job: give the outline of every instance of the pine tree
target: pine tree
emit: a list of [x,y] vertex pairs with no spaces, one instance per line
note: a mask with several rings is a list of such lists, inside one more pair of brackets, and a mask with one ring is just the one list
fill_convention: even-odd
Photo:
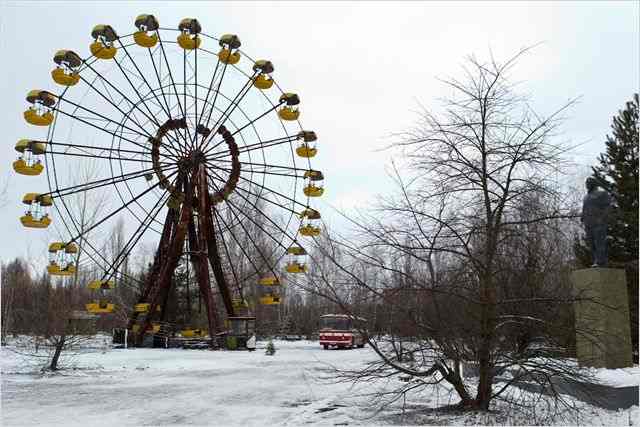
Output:
[[[634,94],[633,99],[626,103],[626,107],[613,117],[612,134],[606,137],[606,151],[599,156],[598,165],[592,168],[593,176],[601,186],[611,193],[613,202],[609,220],[608,237],[608,249],[609,267],[626,269],[631,321],[631,327],[634,352],[638,352],[638,338],[636,332],[638,328],[638,181],[639,114],[639,94]],[[588,247],[583,243],[576,245],[576,253],[580,261],[587,266],[591,258]]]
[[272,356],[273,355],[276,353],[276,349],[274,344],[273,344],[272,340],[269,340],[266,346],[265,350],[265,354],[268,355]]

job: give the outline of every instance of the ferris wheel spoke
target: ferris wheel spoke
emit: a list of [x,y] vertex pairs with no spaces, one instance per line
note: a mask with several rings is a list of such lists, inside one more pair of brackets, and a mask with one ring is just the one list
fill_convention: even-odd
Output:
[[88,59],[84,60],[78,69],[78,73],[82,73],[87,67],[87,65],[90,65],[101,61],[101,59],[94,56],[92,56]]
[[[290,240],[292,245],[297,242],[294,236],[289,235],[284,229],[277,224],[267,215],[262,212],[262,210],[255,207],[256,211],[260,213],[268,220],[275,225],[276,228]],[[288,246],[283,245],[281,240],[279,240],[270,233],[263,231],[265,235],[275,242],[277,246],[283,249],[285,254]],[[246,217],[257,226],[262,229],[257,223],[257,222],[248,215],[245,214]],[[277,277],[277,274],[271,269],[272,273]]]
[[278,102],[278,103],[274,105],[266,111],[255,118],[251,120],[246,124],[240,128],[236,129],[232,134],[231,132],[231,136],[233,136],[240,132],[249,126],[251,126],[260,119],[267,115],[268,114],[274,111],[280,106],[286,102],[287,101],[283,100]]
[[[76,240],[80,239],[79,245],[80,244],[88,246],[98,258],[102,261],[104,266],[109,265],[109,261],[103,255],[104,250],[101,251],[96,249],[86,237],[89,233],[90,230],[86,230],[78,224],[77,224],[66,203],[62,199],[62,206],[71,220],[73,226],[79,234],[79,236]],[[134,283],[142,284],[143,282],[132,276],[122,273],[120,273],[120,277],[123,277]],[[88,250],[84,250],[96,265],[100,266],[101,262],[95,259]],[[63,224],[69,235],[73,235],[73,234],[66,221],[62,220]],[[53,205],[62,218],[64,217],[58,203]]]
[[[144,132],[141,133],[124,125],[114,121],[102,115],[65,99],[65,101],[82,109],[90,112],[103,118],[115,123],[120,126],[138,134],[142,136],[150,137],[154,136],[136,120],[132,117],[136,117],[132,109],[132,114],[128,114],[115,103],[106,96],[91,83],[86,79],[80,75],[80,78],[99,95],[109,103],[123,115],[123,117],[128,118]],[[88,64],[88,68],[93,71],[103,84],[106,83],[116,91],[125,100],[130,104],[133,109],[136,109],[142,113],[149,121],[154,122],[153,114],[150,112],[151,116],[147,115],[141,108],[118,89],[106,78],[92,67]],[[177,155],[179,155],[172,146],[162,144],[167,150],[171,150]],[[128,80],[128,77],[114,57],[114,60],[125,76]],[[147,104],[143,101],[145,107],[149,108]],[[136,90],[136,94],[140,95]],[[174,139],[177,144],[179,142]]]
[[[165,191],[161,196],[153,207],[148,213],[123,247],[112,263],[106,270],[101,280],[109,280],[127,258],[140,239],[146,232],[164,206],[164,202],[168,199],[168,193]],[[113,273],[109,274],[110,269],[113,269]]]
[[[166,107],[165,112],[168,118],[168,119],[172,119],[171,110],[173,110],[169,107],[169,103],[165,94],[164,90],[164,86],[157,67],[151,49],[147,48],[154,71],[154,73],[158,82],[159,88]],[[176,136],[178,135],[177,131],[173,130],[172,131]],[[154,50],[157,51],[159,50],[159,47]],[[151,92],[155,93],[152,89]]]
[[[253,207],[255,211],[259,213],[277,229],[283,234],[287,237],[293,242],[297,241],[294,236],[289,235],[287,231],[274,221],[270,216],[266,214],[254,203],[245,196],[240,195],[243,199]],[[268,236],[282,248],[286,250],[288,247],[282,244],[282,242],[278,240],[274,237],[272,233],[267,232],[251,215],[247,215],[243,210],[237,208],[240,212],[244,216],[261,230],[264,234]],[[233,206],[234,204],[229,200],[227,200],[227,203]]]
[[[145,170],[133,172],[113,177],[106,178],[86,183],[71,186],[64,188],[58,188],[55,190],[48,193],[43,193],[46,195],[52,195],[56,198],[58,198],[81,192],[87,191],[106,186],[122,182],[129,180],[143,177],[154,172],[154,168],[150,168]],[[165,171],[177,168],[177,166],[173,165],[161,170]]]
[[[73,106],[80,110],[86,111],[96,116],[104,122],[115,125],[116,129],[120,128],[126,129],[134,135],[141,137],[148,138],[153,137],[148,133],[144,134],[109,118],[101,114],[91,110],[65,98],[61,97],[58,98]],[[86,119],[73,113],[69,113],[61,109],[60,105],[56,105],[55,111],[59,111],[66,116],[72,118],[81,122],[105,131],[116,137],[120,137],[116,133],[100,127]],[[143,148],[144,146],[136,142],[123,138],[122,138]],[[168,146],[162,144],[166,147]]]
[[99,146],[93,146],[78,144],[64,143],[51,141],[47,141],[48,145],[56,146],[67,147],[86,150],[96,150],[99,152],[110,151],[114,152],[131,154],[146,155],[150,154],[149,150],[144,151],[140,151]]
[[[297,172],[307,172],[308,169],[279,165],[264,163],[243,162],[239,162],[243,165],[258,166],[264,167],[265,170],[269,168],[278,169],[282,169]],[[300,178],[304,178],[304,176],[298,176]],[[261,173],[260,170],[256,172]],[[227,161],[225,160],[218,160],[221,161]],[[295,176],[297,175],[288,175],[291,176]],[[267,173],[266,170],[264,173]]]
[[[138,107],[138,104],[132,104],[135,108],[139,110],[144,116],[158,128],[161,124],[157,120],[155,115],[145,101],[142,95],[131,81],[128,75],[125,71],[121,64],[114,58],[115,63],[121,71],[124,76],[142,104],[144,105],[146,109],[149,114],[148,115]],[[179,145],[179,141],[177,141],[172,135],[166,135],[172,140]],[[131,101],[123,96],[127,101],[131,103]]]
[[216,78],[220,63],[219,57],[217,57],[216,65],[210,81],[203,105],[203,117],[204,115],[204,108],[208,103],[209,96],[215,80]]
[[[304,175],[299,175],[288,173],[284,173],[276,172],[265,170],[257,170],[249,167],[248,172],[249,172],[261,175],[266,175],[279,176],[292,178],[296,178],[305,179]],[[222,170],[226,172],[231,172],[231,169],[224,168],[218,165],[213,166],[218,169]],[[264,166],[265,165],[252,163],[240,162],[240,164],[245,165],[249,164],[250,165]]]
[[[184,117],[190,122],[190,118],[188,117],[187,98],[187,80],[186,71],[187,55],[187,51],[183,49],[183,97],[184,113]],[[188,144],[189,149],[193,151],[193,142],[189,134],[189,141],[185,140],[185,144]],[[190,123],[192,127],[193,127],[193,123]]]
[[[231,137],[237,134],[246,128],[253,125],[256,122],[263,117],[275,110],[286,101],[283,100],[255,118],[250,120],[250,121],[241,127],[236,129],[235,131],[231,133]],[[205,155],[213,150],[223,143],[225,142],[222,140],[217,143],[208,149],[204,151]]]
[[66,156],[90,158],[108,160],[130,161],[139,162],[151,163],[154,161],[147,159],[139,159],[124,157],[104,156],[102,155],[82,153],[61,152],[53,151],[48,151],[48,153]]
[[302,203],[294,199],[279,192],[268,187],[253,181],[241,175],[240,174],[240,178],[255,186],[259,187],[269,192],[277,195],[291,202],[300,206],[304,207],[305,209],[308,208],[308,205]]
[[[164,107],[160,101],[159,97],[156,95],[154,90],[145,76],[140,69],[136,61],[134,61],[132,57],[126,48],[118,38],[118,41],[130,62],[132,63],[140,77],[149,90],[149,93],[153,95],[158,102],[158,104],[164,111],[168,119],[172,118],[168,109],[168,105],[165,100],[164,99],[167,109],[164,109]],[[147,48],[151,57],[154,68],[155,70],[155,63],[153,60],[153,55],[150,48]],[[162,90],[162,84],[158,76],[158,82]]]
[[[221,76],[218,82],[217,87],[214,93],[214,97],[208,114],[207,119],[204,125],[205,128],[208,128],[211,117],[213,112],[215,108],[215,104],[218,96],[221,85],[225,75],[228,64],[229,63],[225,62],[222,71]],[[204,144],[207,138],[203,137],[200,145]],[[213,84],[213,78],[215,78],[215,74],[211,81]],[[206,98],[208,101],[208,92]],[[216,66],[217,71],[218,66]],[[218,64],[219,66],[219,61]],[[206,107],[206,102],[205,105]]]
[[[194,87],[195,95],[194,99],[195,115],[195,122],[197,127],[198,121],[198,73],[197,75],[198,67],[197,57],[198,51],[198,45],[195,49],[194,56],[195,68],[193,72],[195,82]],[[197,144],[197,132],[195,135],[195,140],[193,143],[193,145]],[[186,77],[185,80],[186,83]]]
[[[146,150],[147,148],[146,146],[138,142],[120,135],[115,132],[99,126],[75,115],[67,112],[63,110],[57,105],[55,111],[59,112],[68,117],[78,121],[108,134],[116,138],[121,139]],[[136,131],[134,134],[139,135]],[[108,121],[112,122],[111,120]]]
[[[242,288],[238,279],[238,276],[235,270],[234,263],[230,261],[232,259],[230,255],[229,249],[226,241],[224,237],[224,233],[221,231],[220,235],[225,253],[229,262],[229,265],[238,291],[242,299]],[[218,212],[214,209],[213,211],[214,215],[214,219],[218,227],[218,229],[222,230],[222,226],[220,224],[218,217]],[[233,235],[228,227],[227,229],[232,236]],[[237,246],[242,249],[242,244]]]
[[[125,209],[130,205],[138,200],[142,197],[147,194],[160,185],[160,181],[134,197],[130,200],[126,202],[121,206],[98,221],[90,227],[84,232],[70,240],[70,242],[74,242],[78,239],[84,234],[89,232],[101,225],[103,223],[111,218],[118,213]],[[169,178],[178,173],[178,171],[174,171],[166,177]]]
[[[124,134],[142,136],[137,132],[134,131],[130,133],[122,131],[117,133],[106,128],[97,125],[74,114],[69,113],[61,109],[59,105],[54,110],[64,115],[108,134],[114,137],[128,142],[145,150],[149,149],[144,145],[139,142],[129,138],[122,135]],[[176,157],[175,151],[170,151],[172,152],[162,154],[175,159]],[[118,123],[109,119],[104,120],[111,123]]]
[[[165,192],[158,200],[156,204],[137,228],[111,265],[109,265],[104,274],[101,280],[109,280],[118,270],[121,265],[125,261],[137,244],[140,239],[146,232],[150,226],[162,209],[165,201],[169,198]],[[113,270],[112,274],[108,274],[111,269]]]
[[273,147],[292,142],[298,139],[298,137],[293,135],[291,136],[283,137],[276,140],[264,141],[265,142],[250,144],[239,149],[239,152],[242,153],[253,151],[259,149],[264,149]]
[[[88,246],[93,252],[100,260],[97,261],[87,249],[83,251],[92,259],[93,263],[103,269],[105,268],[101,266],[101,260],[104,266],[110,264],[102,253],[106,251],[97,250],[91,243],[88,239],[85,238],[81,240],[80,244]],[[63,203],[63,207],[71,219],[72,222],[75,229],[79,232],[80,228],[78,224],[73,219],[72,215],[65,203]],[[132,282],[142,284],[143,282],[132,276],[120,272],[120,276],[125,278]],[[69,235],[73,235],[73,233],[69,227],[66,222],[62,221]],[[56,204],[55,206],[58,213],[62,216],[62,212]]]
[[[75,116],[81,119],[88,120],[96,122],[105,123],[109,123],[109,120],[98,118],[92,116],[88,116],[77,114],[75,114]],[[131,134],[133,134],[134,133],[128,132],[126,133]]]
[[[257,275],[261,274],[260,268],[255,264],[251,256],[246,252],[245,247],[238,239],[233,232],[229,231],[229,233],[231,237],[244,256],[249,262],[255,271]],[[217,212],[217,210],[213,209],[214,217],[220,231],[222,228],[219,222],[223,222],[228,231],[229,227],[224,220],[221,214]],[[237,287],[241,289],[240,283],[236,274],[232,270],[235,280],[236,278]],[[220,233],[225,248],[227,245],[223,236],[224,233]],[[233,263],[230,258],[228,252],[226,252],[228,257],[228,262],[231,266]]]
[[[219,56],[217,59],[216,66],[213,73],[204,99],[202,113],[202,117],[204,117],[204,113],[207,106],[210,93],[217,75],[220,63]],[[212,113],[215,107],[213,102],[209,111],[209,115],[205,127],[208,126],[209,121]],[[197,141],[197,134],[196,136],[196,143]],[[205,139],[203,136],[203,141]],[[224,67],[226,67],[226,63],[225,65]]]
[[269,203],[277,207],[285,210],[297,215],[299,215],[299,213],[292,209],[277,202],[265,197],[258,193],[255,193],[249,190],[242,187],[236,187],[236,189],[238,189],[246,193],[251,196],[252,196]]
[[[186,119],[186,113],[183,108],[179,97],[176,85],[168,60],[164,47],[164,44],[158,30],[156,30],[156,34],[157,34],[161,52],[162,52],[162,56],[164,60],[174,91],[182,116],[182,117]],[[188,125],[185,129],[184,141],[186,145],[188,143],[186,142],[191,140],[191,135]]]
[[[186,69],[183,69],[184,76],[183,89],[183,96],[187,122],[188,122],[192,129],[196,129],[197,119],[192,117],[189,113],[190,109],[197,112],[197,102],[198,104],[197,92],[198,86],[196,82],[196,72],[194,68],[188,60],[189,54],[185,52],[185,59],[190,71],[192,72],[191,77],[187,77]],[[189,143],[192,150],[195,148],[195,140],[197,140],[198,133],[196,131]],[[187,104],[187,97],[192,101],[188,106]],[[192,86],[194,86],[194,91],[190,90]]]
[[[124,98],[120,99],[120,101],[116,101],[111,93],[108,86],[106,85],[104,80],[101,75],[97,76],[99,84],[102,86],[102,90],[94,89],[95,90],[101,94],[106,94],[106,95],[109,99],[111,104],[117,107],[124,103]],[[95,79],[94,82],[95,84]]]
[[[255,150],[268,148],[279,145],[292,142],[299,138],[295,135],[290,135],[292,136],[281,137],[255,143],[243,146],[238,149],[239,153],[249,152]],[[226,149],[211,154],[210,156],[207,156],[207,160],[216,160],[220,158],[227,157],[230,155],[230,150]]]
[[[112,124],[114,124],[116,128],[121,127],[127,130],[136,135],[143,137],[149,137],[153,136],[144,129],[142,129],[144,133],[124,125],[102,114],[85,107],[70,100],[61,96],[57,97],[63,101],[75,107],[74,111],[81,110],[92,114],[98,118],[92,120],[98,120]],[[83,120],[89,119],[85,116],[79,116],[74,113],[63,113],[70,117],[77,118]],[[135,124],[139,126],[139,124],[132,120]],[[60,110],[58,107],[56,110]],[[126,116],[126,113],[122,113]]]
[[[253,166],[257,166],[265,168],[265,170],[261,171],[253,169],[248,169],[252,172],[261,173],[270,173],[266,170],[270,168],[277,169],[281,169],[296,172],[305,172],[309,171],[306,169],[288,166],[264,163],[246,162],[240,161],[239,163],[242,165]],[[220,167],[213,162],[218,162],[231,163],[233,160],[223,159],[219,159],[207,163],[214,167]],[[285,176],[290,176],[295,177],[304,178],[304,176],[290,175],[282,175]]]
[[[92,89],[103,99],[121,113],[125,117],[131,116],[122,110],[112,97],[106,85],[110,87],[114,90],[135,109],[138,109],[141,113],[146,115],[146,113],[140,109],[138,105],[131,100],[122,92],[92,66],[87,66],[95,75],[99,80],[105,89],[103,92],[87,79],[80,75],[80,79],[88,85]],[[94,112],[68,100],[66,98],[65,101],[75,106],[104,118],[106,116]],[[131,121],[138,126],[142,131],[141,135],[144,135],[148,137],[153,136],[135,120]],[[119,63],[113,59],[119,67],[120,67]],[[150,120],[154,120],[150,117],[146,116]],[[127,77],[124,71],[121,72]],[[138,132],[133,130],[131,131]]]
[[[256,71],[245,83],[240,90],[234,97],[230,102],[229,106],[225,109],[221,116],[217,119],[215,123],[211,128],[213,134],[216,134],[218,129],[225,124],[227,120],[237,107],[242,100],[249,92],[253,86],[253,81],[258,72]],[[204,138],[198,147],[199,151],[204,146],[206,146],[205,141],[207,140]],[[208,121],[207,124],[208,127]]]
[[[276,223],[272,219],[269,215],[264,214],[261,209],[258,208],[256,204],[252,202],[247,197],[237,193],[241,197],[270,222],[280,231],[288,237],[293,241],[296,239],[292,237]],[[258,198],[273,204],[283,209],[291,212],[295,214],[299,214],[298,213],[288,208],[273,201],[251,192],[241,187],[236,187],[236,189],[240,189]],[[249,220],[253,222],[253,220],[250,216],[245,214]],[[228,198],[227,203],[231,205],[232,203]],[[244,213],[240,208],[240,210],[244,215]],[[217,175],[215,171],[212,172]],[[307,206],[304,207],[307,208]]]
[[[236,220],[244,232],[248,236],[253,236],[245,227],[242,220],[240,220],[237,214],[232,207],[233,206],[229,200],[227,200],[227,206],[229,211]],[[249,239],[255,248],[262,258],[266,265],[269,270],[276,275],[271,266],[269,261],[262,252],[259,247],[253,239]],[[240,248],[244,247],[237,240],[233,232],[229,229],[230,234],[233,236]],[[258,224],[252,221],[260,230],[266,234],[269,234]],[[260,274],[260,271],[251,260],[251,257],[248,258],[255,268],[257,273]],[[220,218],[224,224],[224,219],[220,217]],[[243,215],[250,220],[249,216]],[[213,209],[215,216],[215,209]],[[244,248],[243,251],[244,254]]]

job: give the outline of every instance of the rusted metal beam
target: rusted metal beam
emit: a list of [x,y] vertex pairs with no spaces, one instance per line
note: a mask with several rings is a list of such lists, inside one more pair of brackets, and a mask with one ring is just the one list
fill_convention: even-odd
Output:
[[[192,212],[192,205],[185,201],[182,205],[179,220],[170,241],[165,259],[158,276],[158,285],[150,293],[148,300],[150,303],[150,311],[144,322],[142,327],[139,332],[138,340],[139,342],[144,333],[149,327],[153,317],[160,302],[169,290],[171,286],[171,279],[176,268],[182,252],[188,225]],[[185,182],[185,193],[191,192],[191,187]],[[186,199],[192,199],[188,194]],[[161,308],[166,311],[166,306]]]
[[221,296],[228,316],[235,316],[235,311],[232,302],[231,293],[227,284],[222,267],[215,234],[212,217],[212,209],[214,209],[208,189],[208,178],[205,165],[201,165],[199,169],[198,190],[198,199],[200,203],[198,219],[199,225],[199,236],[202,240],[202,244],[206,243],[207,255]]
[[188,226],[188,235],[190,248],[192,252],[191,260],[192,262],[201,294],[205,302],[205,306],[208,320],[209,334],[211,338],[211,344],[214,344],[213,338],[218,331],[220,324],[215,302],[211,288],[206,250],[206,241],[200,238],[202,235],[201,230],[196,231],[195,222],[191,216]]
[[[176,211],[170,209],[167,213],[164,224],[163,229],[158,247],[154,256],[154,261],[148,275],[145,280],[145,284],[142,292],[138,300],[138,303],[143,303],[147,302],[149,296],[152,291],[157,285],[157,278],[161,267],[164,263],[170,242],[175,223]],[[131,329],[136,322],[139,314],[134,311],[131,316],[127,325],[127,329]],[[181,179],[179,178],[178,186],[181,186]]]

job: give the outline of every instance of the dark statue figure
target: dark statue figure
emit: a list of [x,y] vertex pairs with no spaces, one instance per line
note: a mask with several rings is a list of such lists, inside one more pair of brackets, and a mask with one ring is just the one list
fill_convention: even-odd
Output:
[[593,259],[593,263],[592,267],[606,267],[607,263],[607,244],[606,240],[607,234],[608,216],[611,204],[611,198],[608,192],[598,187],[598,183],[595,178],[590,177],[586,179],[585,185],[588,191],[583,200],[583,208],[581,218],[586,234],[587,240],[590,244]]

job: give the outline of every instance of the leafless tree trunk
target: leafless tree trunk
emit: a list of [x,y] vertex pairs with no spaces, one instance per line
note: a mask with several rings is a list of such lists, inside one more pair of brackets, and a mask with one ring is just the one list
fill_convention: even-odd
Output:
[[[559,182],[570,148],[554,142],[564,113],[573,101],[542,117],[531,109],[527,99],[516,94],[507,77],[516,62],[528,49],[524,50],[501,65],[492,59],[486,63],[470,56],[465,69],[465,79],[443,81],[454,95],[445,101],[441,115],[423,108],[416,127],[400,134],[390,148],[401,153],[400,164],[393,164],[398,192],[395,196],[382,199],[373,212],[351,219],[359,238],[334,236],[319,243],[315,251],[313,290],[355,316],[362,308],[352,303],[353,288],[359,288],[379,303],[385,340],[368,340],[382,361],[373,364],[367,372],[381,377],[394,372],[421,378],[420,387],[446,381],[456,390],[462,407],[488,410],[493,399],[504,399],[511,387],[524,379],[539,383],[542,388],[560,400],[551,378],[583,378],[583,373],[565,359],[571,349],[558,344],[559,336],[571,327],[555,314],[570,309],[573,301],[566,281],[571,260],[561,250],[572,237],[563,234],[569,219],[575,216]],[[462,377],[460,365],[464,361],[478,368],[474,385]],[[364,378],[361,370],[349,378]],[[496,378],[507,373],[512,379]]]
[[[50,311],[54,317],[57,324],[55,333],[49,339],[54,345],[55,349],[48,369],[53,371],[57,370],[60,356],[64,349],[69,348],[74,340],[66,335],[73,332],[69,330],[71,324],[74,310],[84,309],[84,302],[79,300],[80,295],[87,294],[80,291],[80,277],[89,277],[80,267],[85,250],[86,231],[95,224],[99,217],[106,207],[108,199],[106,192],[91,193],[84,191],[73,195],[67,201],[78,235],[83,236],[76,242],[78,249],[75,261],[76,271],[70,284],[70,292],[62,292],[67,301]],[[97,180],[99,164],[94,161],[86,161],[81,168],[70,172],[70,182],[74,184],[80,184]],[[87,263],[87,269],[96,268],[91,263]]]

